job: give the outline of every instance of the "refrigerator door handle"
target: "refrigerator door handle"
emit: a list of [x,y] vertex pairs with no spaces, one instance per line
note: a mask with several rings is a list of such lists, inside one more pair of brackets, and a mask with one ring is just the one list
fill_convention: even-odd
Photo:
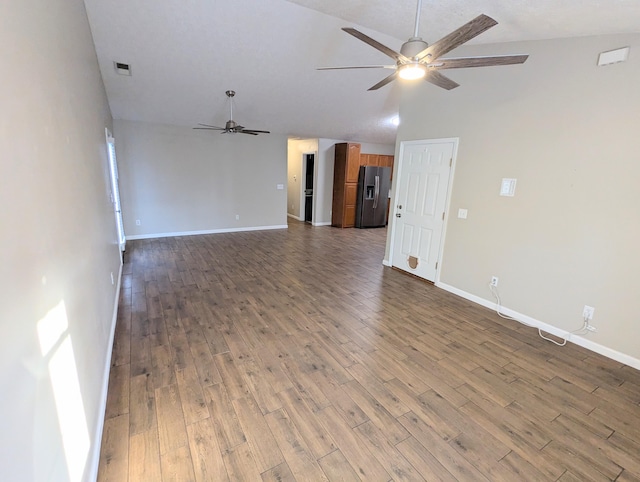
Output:
[[373,209],[377,208],[378,201],[379,197],[380,179],[378,175],[376,175],[375,178],[375,187],[374,198]]

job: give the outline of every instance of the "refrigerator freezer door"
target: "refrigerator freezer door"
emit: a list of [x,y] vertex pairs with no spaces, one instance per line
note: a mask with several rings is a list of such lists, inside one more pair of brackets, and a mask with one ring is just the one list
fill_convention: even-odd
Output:
[[373,209],[377,208],[379,195],[380,195],[380,178],[377,174],[375,177],[374,190],[374,198]]
[[386,221],[389,188],[390,186],[390,169],[385,167],[369,166],[361,166],[360,171],[358,190],[358,201],[356,213],[356,227],[365,228],[386,226]]

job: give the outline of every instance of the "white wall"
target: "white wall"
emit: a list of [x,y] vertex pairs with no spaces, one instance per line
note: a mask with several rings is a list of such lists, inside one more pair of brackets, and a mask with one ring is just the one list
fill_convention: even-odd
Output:
[[[640,221],[639,159],[640,65],[640,34],[469,47],[455,52],[456,56],[519,53],[532,54],[525,65],[451,71],[449,75],[462,85],[449,93],[425,83],[406,90],[401,105],[397,147],[402,140],[458,137],[460,141],[440,281],[472,296],[493,302],[487,286],[491,276],[497,276],[504,306],[566,332],[581,327],[583,304],[594,306],[596,332],[585,337],[595,348],[629,362],[640,359],[636,330],[640,308],[638,293]],[[598,52],[631,45],[629,62],[597,68]],[[501,178],[517,178],[516,196],[512,198],[498,196]],[[459,208],[469,209],[466,221],[454,216]]]
[[[125,231],[127,238],[149,237],[211,231],[231,231],[244,229],[286,227],[287,201],[287,140],[284,136],[271,134],[257,136],[224,134],[208,131],[195,131],[190,128],[117,120],[114,124],[120,176],[120,184]],[[277,184],[283,184],[283,190],[277,190]]]
[[[314,216],[314,223],[321,225],[331,225],[331,216],[333,192],[333,181],[335,157],[335,143],[356,142],[358,141],[348,141],[333,139],[321,139],[318,140],[318,155],[316,161],[315,193]],[[374,154],[394,155],[394,145],[379,144],[371,143],[361,143],[361,153]]]
[[0,413],[0,478],[4,481],[65,481],[92,480],[96,465],[103,417],[117,286],[111,284],[111,272],[117,282],[120,264],[113,208],[111,203],[104,129],[112,123],[82,0],[27,0],[1,3],[0,12],[0,59],[3,65],[0,94],[0,144],[2,148],[0,167],[0,188],[1,264],[4,274],[0,283]]

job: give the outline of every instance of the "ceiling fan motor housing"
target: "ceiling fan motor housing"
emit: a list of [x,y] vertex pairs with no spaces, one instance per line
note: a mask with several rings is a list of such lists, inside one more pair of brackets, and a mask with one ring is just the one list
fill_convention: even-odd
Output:
[[406,42],[402,46],[400,52],[405,57],[412,59],[428,47],[428,43],[424,41],[418,37],[412,37]]

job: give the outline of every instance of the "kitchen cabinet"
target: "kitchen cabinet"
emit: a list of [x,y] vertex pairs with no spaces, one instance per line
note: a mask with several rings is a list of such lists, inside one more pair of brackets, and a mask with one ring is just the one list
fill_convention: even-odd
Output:
[[357,194],[357,187],[360,163],[360,144],[356,143],[339,143],[335,145],[335,153],[334,176],[332,210],[332,226],[344,228],[355,226],[355,218]]
[[390,155],[379,155],[378,158],[378,162],[379,162],[378,166],[383,167],[387,167],[391,168],[391,176],[393,176],[394,156]]
[[[380,162],[380,158],[384,156],[382,156],[377,154],[362,154],[361,152],[361,166],[381,166]],[[384,166],[382,167],[386,167],[388,166]]]

